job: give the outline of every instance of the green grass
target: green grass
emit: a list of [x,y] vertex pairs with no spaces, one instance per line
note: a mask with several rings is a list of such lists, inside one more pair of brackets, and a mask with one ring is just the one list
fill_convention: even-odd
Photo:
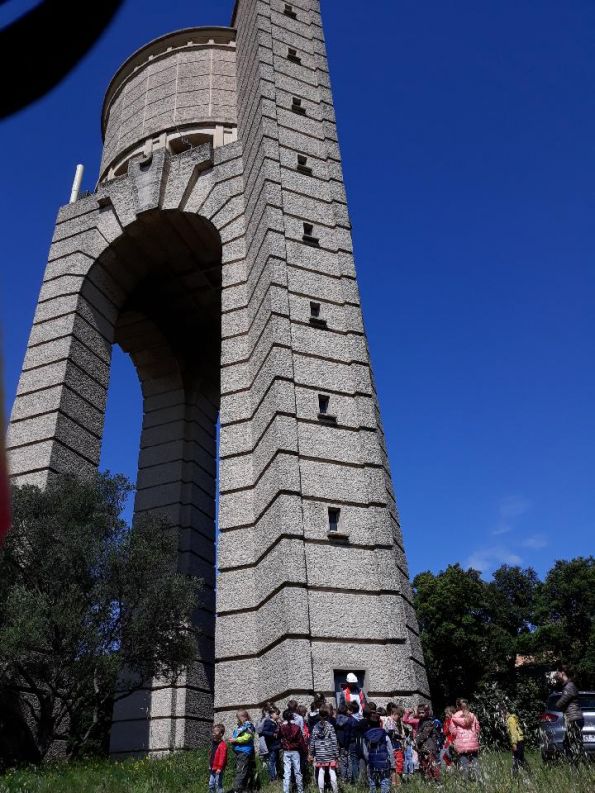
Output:
[[[12,771],[0,778],[0,793],[194,793],[207,790],[208,772],[207,752],[203,751],[177,754],[163,759],[150,759],[115,762],[100,760],[66,764],[62,763],[36,769]],[[516,781],[512,781],[510,755],[506,753],[485,752],[481,758],[482,781],[476,784],[463,782],[455,773],[444,775],[441,790],[452,793],[467,791],[481,791],[485,793],[579,793],[595,793],[595,763],[577,773],[563,765],[544,768],[537,754],[530,753],[531,774]],[[414,780],[399,789],[404,793],[418,793],[435,789],[416,776]],[[225,790],[230,790],[233,782],[233,768],[227,767]],[[278,784],[263,786],[263,793],[279,793],[282,787]],[[366,789],[347,786],[343,793],[365,793]],[[266,773],[261,770],[261,778],[266,778]],[[312,786],[309,792],[316,793]]]
[[[182,753],[159,759],[128,760],[124,761],[94,760],[72,763],[58,763],[44,767],[13,771],[0,778],[0,793],[158,793],[187,793],[207,790],[208,778],[208,755],[205,751]],[[230,773],[228,777],[230,783],[232,778]]]
[[[532,752],[527,755],[531,773],[521,775],[514,781],[511,772],[512,763],[510,754],[506,752],[492,752],[484,751],[480,757],[481,782],[471,783],[462,779],[455,770],[442,776],[440,789],[446,793],[458,793],[476,791],[486,793],[595,793],[595,763],[576,772],[565,765],[544,766],[538,753]],[[426,793],[437,788],[416,775],[413,780],[397,789],[404,793]]]

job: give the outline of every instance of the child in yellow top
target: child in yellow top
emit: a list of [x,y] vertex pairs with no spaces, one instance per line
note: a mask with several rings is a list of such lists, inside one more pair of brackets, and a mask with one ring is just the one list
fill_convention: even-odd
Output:
[[518,716],[510,711],[510,710],[505,704],[500,707],[502,717],[505,721],[513,757],[513,764],[512,771],[514,776],[518,775],[519,768],[528,769],[524,753],[524,734]]

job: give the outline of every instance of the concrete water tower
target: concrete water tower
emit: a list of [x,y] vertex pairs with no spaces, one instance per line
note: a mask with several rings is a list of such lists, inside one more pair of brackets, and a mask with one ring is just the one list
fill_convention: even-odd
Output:
[[[160,37],[132,55],[112,79],[103,106],[104,149],[97,189],[59,212],[10,425],[9,444],[12,475],[17,482],[44,485],[53,474],[94,471],[99,462],[112,345],[118,344],[131,356],[141,381],[144,407],[135,510],[164,512],[179,535],[179,568],[206,580],[195,618],[204,630],[195,664],[176,685],[158,679],[117,707],[111,736],[114,755],[195,747],[207,740],[213,715],[230,724],[237,707],[259,708],[267,699],[282,703],[292,696],[307,700],[315,690],[332,695],[346,671],[357,671],[375,701],[427,699],[428,690],[399,523],[362,319],[319,4],[319,0],[238,0],[230,28],[191,28]],[[215,598],[215,522],[216,422],[220,420],[219,568]]]

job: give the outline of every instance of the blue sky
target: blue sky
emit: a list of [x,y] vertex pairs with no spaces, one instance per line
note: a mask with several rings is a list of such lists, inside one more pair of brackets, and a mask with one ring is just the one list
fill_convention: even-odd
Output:
[[[555,559],[593,553],[595,498],[595,105],[593,101],[595,6],[591,0],[458,0],[457,4],[436,0],[323,0],[323,11],[364,312],[412,575],[459,560],[489,573],[502,562],[532,564],[542,575]],[[94,188],[101,148],[99,117],[104,90],[117,67],[136,48],[171,29],[202,24],[228,24],[233,0],[127,0],[115,23],[79,68],[45,99],[0,126],[3,161],[3,188],[0,200],[3,258],[0,280],[0,322],[3,329],[7,407],[13,399],[57,209],[67,201],[76,162],[87,165],[84,187]],[[135,474],[141,396],[130,362],[116,354],[102,463],[112,470]]]

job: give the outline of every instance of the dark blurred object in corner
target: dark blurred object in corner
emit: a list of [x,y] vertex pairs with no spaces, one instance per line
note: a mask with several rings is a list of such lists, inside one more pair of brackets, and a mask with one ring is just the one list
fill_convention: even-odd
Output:
[[0,118],[4,118],[22,109],[43,96],[60,82],[84,56],[104,31],[124,0],[97,0],[89,2],[78,0],[42,0],[34,8],[0,30],[0,72],[3,76],[3,84],[0,93]]

